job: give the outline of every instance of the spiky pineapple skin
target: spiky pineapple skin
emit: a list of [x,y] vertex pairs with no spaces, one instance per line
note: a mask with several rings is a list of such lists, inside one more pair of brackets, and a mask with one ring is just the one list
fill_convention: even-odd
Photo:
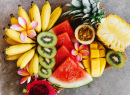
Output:
[[71,8],[70,9],[70,10],[64,13],[62,16],[65,15],[71,15],[69,14],[73,15],[73,20],[78,19],[80,19],[78,18],[82,19],[84,24],[94,25],[101,22],[101,19],[105,17],[105,12],[103,11],[103,7],[101,7],[101,1],[103,0],[72,0],[72,2],[68,4],[65,5]]
[[[98,27],[97,32],[98,39],[105,45],[109,48],[115,51],[124,52],[126,48],[130,45],[130,26],[126,21],[122,19],[118,16],[116,15],[111,14],[109,15],[105,18],[102,19],[101,23]],[[119,22],[116,24],[115,23],[115,27],[119,27],[119,29],[117,29],[115,34],[113,33],[107,35],[106,32],[110,30],[105,29],[107,30],[105,31],[101,30],[102,28],[105,24],[104,21],[107,20],[111,22],[111,24],[115,22]],[[121,36],[125,36],[121,39],[125,39],[125,42],[124,42],[120,40]],[[119,34],[117,34],[117,37],[116,34],[117,32],[118,33],[118,30],[119,32]],[[122,29],[122,33],[120,32]],[[113,36],[113,38],[110,37]],[[122,27],[124,28],[121,28]],[[120,39],[117,39],[118,38]]]

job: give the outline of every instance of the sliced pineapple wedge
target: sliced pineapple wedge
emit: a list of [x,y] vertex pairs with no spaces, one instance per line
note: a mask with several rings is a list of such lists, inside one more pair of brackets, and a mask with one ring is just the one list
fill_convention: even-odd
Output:
[[98,28],[97,33],[97,35],[99,39],[100,40],[106,45],[110,48],[114,50],[114,51],[118,51],[123,52],[125,51],[126,47],[130,45],[130,26],[126,21],[122,19],[118,16],[111,14],[109,15],[105,18],[102,19],[101,23]]

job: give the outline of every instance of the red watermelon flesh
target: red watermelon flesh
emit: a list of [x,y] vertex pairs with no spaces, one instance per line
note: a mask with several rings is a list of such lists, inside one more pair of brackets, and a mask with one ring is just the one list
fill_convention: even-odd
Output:
[[73,43],[72,42],[67,32],[66,32],[64,33],[63,33],[57,36],[57,40],[58,38],[57,42],[56,47],[58,50],[63,44],[70,52],[73,48],[74,49]]
[[50,76],[49,81],[55,84],[57,84],[61,87],[66,88],[73,88],[82,86],[91,82],[92,81],[92,77],[77,64],[69,57],[53,72],[53,73],[51,77]]
[[74,32],[70,25],[68,20],[65,20],[65,21],[61,23],[54,27],[50,30],[48,31],[55,33],[57,35],[61,34],[65,32],[67,32],[68,33],[70,38],[72,41],[73,42],[77,42],[77,40],[76,40]]
[[81,63],[76,60],[75,58],[63,44],[61,47],[62,48],[59,48],[55,56],[55,60],[56,62],[54,68],[55,70],[67,57],[71,57],[69,58],[73,59],[73,61],[80,65],[82,67],[83,67]]
[[55,60],[56,62],[54,67],[55,69],[68,57],[70,53],[68,49],[64,46],[62,46],[62,47],[58,49],[56,55],[55,56]]

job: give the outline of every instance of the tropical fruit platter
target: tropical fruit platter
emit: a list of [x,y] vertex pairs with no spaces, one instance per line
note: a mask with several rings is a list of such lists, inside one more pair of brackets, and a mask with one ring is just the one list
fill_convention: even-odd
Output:
[[[107,14],[102,4],[101,0],[73,0],[67,4],[57,6],[57,8],[52,11],[50,3],[48,0],[46,0],[40,12],[39,7],[32,0],[28,15],[22,5],[18,5],[18,17],[16,17],[12,14],[10,14],[11,24],[9,24],[9,28],[4,27],[5,34],[3,37],[10,46],[5,49],[3,53],[6,55],[5,60],[16,60],[17,70],[17,74],[24,77],[20,80],[20,84],[27,82],[27,86],[23,90],[24,95],[56,95],[62,90],[69,88],[77,88],[88,84],[93,82],[93,78],[98,78],[102,75],[104,71],[112,67],[117,68],[122,68],[125,64],[127,57],[125,53],[125,49],[130,45],[130,25],[124,20],[118,16],[114,14]],[[66,12],[62,12],[62,7],[64,6],[68,7],[68,10]]]

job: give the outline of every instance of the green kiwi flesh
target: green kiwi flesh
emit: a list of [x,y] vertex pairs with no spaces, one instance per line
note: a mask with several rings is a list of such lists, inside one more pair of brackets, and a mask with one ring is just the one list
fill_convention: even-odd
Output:
[[54,58],[54,57],[56,54],[56,48],[54,47],[50,48],[46,48],[39,45],[38,44],[37,50],[39,54],[43,57],[47,58],[51,59],[49,58]]
[[56,45],[57,41],[57,37],[54,33],[48,32],[43,32],[39,34],[37,38],[37,42],[42,46],[47,48],[54,47]]
[[38,75],[43,78],[49,78],[52,74],[52,69],[47,69],[43,67],[40,65],[39,64],[38,71]]
[[39,56],[39,61],[41,65],[45,68],[49,69],[54,67],[55,63],[55,58],[50,58],[52,59],[45,58],[41,56]]
[[120,52],[113,51],[109,51],[106,56],[106,59],[108,63],[109,64],[114,67],[116,68],[120,68],[124,66],[125,62],[125,58],[123,54]]

